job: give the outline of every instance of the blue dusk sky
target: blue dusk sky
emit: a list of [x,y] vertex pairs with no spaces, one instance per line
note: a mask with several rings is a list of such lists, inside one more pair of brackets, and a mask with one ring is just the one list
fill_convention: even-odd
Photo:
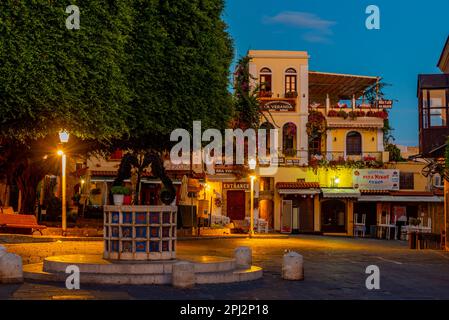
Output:
[[[316,71],[354,74],[383,77],[383,81],[391,85],[384,90],[389,99],[398,100],[389,114],[397,144],[418,146],[418,120],[416,90],[418,73],[440,73],[436,65],[449,32],[449,0],[412,1],[402,0],[375,0],[371,1],[357,0],[226,0],[226,8],[223,16],[229,27],[229,31],[234,41],[236,59],[252,49],[290,50],[307,51],[310,56],[309,69]],[[380,10],[380,30],[368,30],[365,26],[365,21],[368,16],[365,12],[368,5],[377,5]]]

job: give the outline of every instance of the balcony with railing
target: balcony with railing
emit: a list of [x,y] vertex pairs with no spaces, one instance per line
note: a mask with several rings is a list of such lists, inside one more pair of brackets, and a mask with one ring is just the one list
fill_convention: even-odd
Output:
[[354,155],[347,154],[343,151],[329,151],[327,152],[309,153],[309,161],[315,161],[319,163],[321,161],[331,162],[335,164],[344,164],[348,162],[353,162],[376,163],[381,163],[385,161],[387,156],[388,156],[388,152],[377,151],[373,152],[363,152],[359,154],[352,154]]

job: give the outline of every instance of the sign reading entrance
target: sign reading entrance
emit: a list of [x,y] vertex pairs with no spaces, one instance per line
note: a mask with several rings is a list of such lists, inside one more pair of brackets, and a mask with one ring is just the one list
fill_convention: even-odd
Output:
[[355,169],[353,172],[353,186],[355,189],[366,190],[399,190],[399,170],[391,169]]
[[262,111],[269,111],[290,112],[294,112],[295,110],[295,101],[296,100],[293,99],[289,100],[285,100],[265,101],[261,101],[261,107]]
[[250,184],[245,182],[223,182],[223,189],[234,190],[239,190],[243,189],[246,190],[250,189]]

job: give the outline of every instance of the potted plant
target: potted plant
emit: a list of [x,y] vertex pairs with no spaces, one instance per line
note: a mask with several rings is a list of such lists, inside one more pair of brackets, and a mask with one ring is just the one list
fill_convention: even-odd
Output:
[[297,98],[298,94],[296,91],[289,91],[291,92],[286,92],[285,94],[285,98]]
[[259,93],[259,97],[264,98],[271,98],[273,94],[271,91],[269,91],[261,90]]
[[335,110],[331,110],[329,111],[327,116],[330,117],[336,117],[338,116],[338,112]]
[[122,186],[113,186],[111,189],[111,193],[113,194],[114,204],[115,205],[121,205],[123,204],[125,195],[129,195],[130,193],[130,192],[129,188]]
[[340,117],[346,119],[348,117],[348,113],[344,112],[346,111],[340,110],[339,110],[337,114],[339,118]]
[[123,204],[126,205],[131,205],[132,201],[132,198],[131,191],[130,189],[129,193],[124,195]]

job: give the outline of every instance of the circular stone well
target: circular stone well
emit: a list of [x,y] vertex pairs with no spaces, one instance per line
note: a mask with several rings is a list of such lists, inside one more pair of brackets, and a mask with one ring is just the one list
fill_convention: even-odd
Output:
[[112,260],[168,260],[176,258],[176,250],[177,206],[132,206],[124,205],[120,206],[110,205],[104,206],[104,258]]
[[173,264],[184,261],[192,263],[194,267],[195,284],[216,283],[226,283],[255,280],[262,277],[262,268],[254,266],[241,266],[236,264],[235,258],[208,256],[196,256],[186,255],[176,256],[176,230],[177,206],[119,206],[105,205],[104,210],[104,250],[103,255],[85,255],[81,254],[46,257],[43,263],[24,265],[23,270],[24,278],[32,280],[64,282],[68,276],[66,272],[68,267],[78,266],[81,284],[85,283],[118,285],[123,284],[139,285],[160,284],[171,284],[173,279]]

